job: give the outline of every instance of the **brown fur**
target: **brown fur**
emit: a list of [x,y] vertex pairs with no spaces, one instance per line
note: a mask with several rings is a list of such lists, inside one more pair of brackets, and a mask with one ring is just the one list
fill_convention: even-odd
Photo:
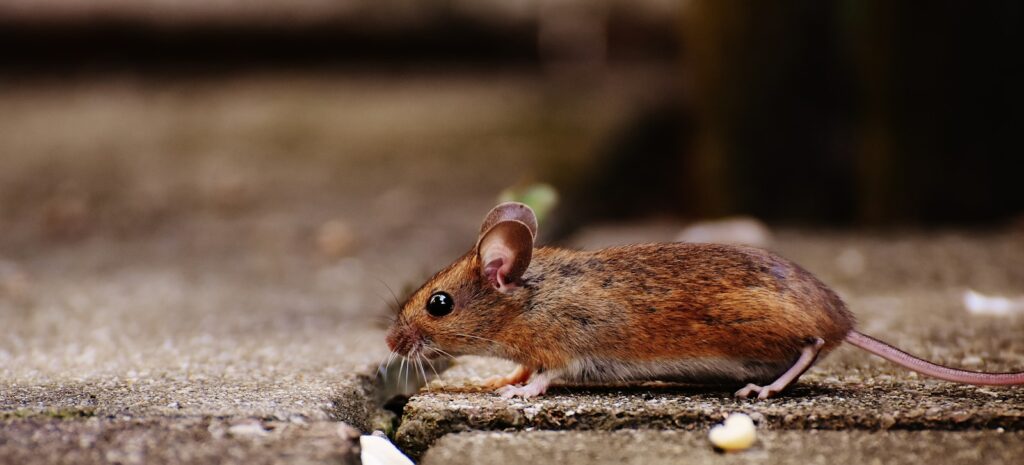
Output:
[[[713,244],[667,243],[626,246],[593,251],[576,251],[554,248],[534,248],[529,266],[517,281],[517,286],[505,293],[498,291],[481,272],[480,259],[475,249],[438,273],[411,296],[388,335],[389,346],[404,354],[417,352],[430,357],[440,353],[490,355],[510,359],[537,371],[565,368],[571,361],[586,357],[627,362],[668,362],[692,359],[733,359],[773,363],[786,368],[815,337],[825,340],[822,355],[841,344],[855,321],[838,296],[805,270],[787,260],[761,249]],[[437,290],[450,293],[457,304],[453,313],[435,318],[424,310],[428,297]]]

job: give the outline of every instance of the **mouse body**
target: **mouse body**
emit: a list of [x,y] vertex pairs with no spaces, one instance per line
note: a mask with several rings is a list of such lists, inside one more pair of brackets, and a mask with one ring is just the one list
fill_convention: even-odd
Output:
[[635,380],[656,380],[741,385],[738,397],[770,398],[787,388],[819,358],[846,341],[915,370],[945,379],[980,384],[1024,384],[1024,374],[991,374],[952,369],[923,361],[854,330],[855,319],[838,295],[800,266],[768,251],[751,247],[717,244],[679,243],[642,244],[587,251],[533,246],[537,228],[534,213],[524,204],[507,203],[497,206],[485,217],[475,248],[432,277],[408,299],[388,333],[386,342],[393,351],[411,358],[464,355],[484,355],[510,359],[519,365],[514,373],[489,379],[484,383],[507,397],[543,395],[551,381],[617,382]]
[[[559,368],[566,380],[591,382],[654,379],[685,381],[763,381],[773,379],[788,369],[804,347],[820,336],[825,342],[823,353],[839,345],[854,322],[840,299],[800,267],[760,249],[712,244],[667,243],[635,245],[588,252],[543,247],[534,251],[532,262],[516,288],[501,296],[521,312],[488,337],[505,341],[508,346],[500,356],[527,366]],[[455,301],[466,297],[456,286]],[[531,350],[534,345],[552,348],[545,351]]]

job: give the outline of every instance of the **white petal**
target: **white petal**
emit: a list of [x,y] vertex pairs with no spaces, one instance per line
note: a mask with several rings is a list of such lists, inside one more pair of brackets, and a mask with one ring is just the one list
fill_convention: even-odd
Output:
[[361,459],[363,465],[413,465],[413,462],[398,449],[387,439],[382,437],[370,435],[364,435],[360,437]]

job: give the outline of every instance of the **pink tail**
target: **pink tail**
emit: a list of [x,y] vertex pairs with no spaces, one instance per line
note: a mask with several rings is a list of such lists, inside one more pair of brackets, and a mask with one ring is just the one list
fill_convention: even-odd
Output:
[[916,372],[943,380],[974,385],[1024,385],[1024,372],[1004,373],[993,373],[977,372],[957,369],[935,364],[916,357],[886,343],[856,331],[851,330],[846,337],[846,341],[866,351]]

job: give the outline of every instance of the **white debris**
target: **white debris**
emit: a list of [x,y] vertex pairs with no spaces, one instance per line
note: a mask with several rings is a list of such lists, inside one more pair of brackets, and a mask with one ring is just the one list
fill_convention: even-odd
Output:
[[1007,316],[1015,314],[1024,314],[1024,297],[1011,298],[1000,296],[987,296],[972,290],[966,290],[963,297],[964,305],[970,313],[978,315],[984,315]]
[[771,240],[771,232],[763,223],[751,217],[739,216],[695,223],[683,229],[676,237],[676,241],[698,243],[723,243],[738,244],[762,247],[767,246]]
[[756,440],[756,428],[752,419],[748,415],[741,413],[734,413],[729,416],[722,425],[717,425],[712,428],[709,433],[709,440],[717,448],[727,451],[737,451],[746,449],[752,446]]
[[364,435],[360,437],[361,461],[363,465],[413,465],[413,462],[391,443],[387,438],[375,435]]
[[236,437],[259,437],[267,435],[268,431],[264,427],[259,421],[247,421],[247,422],[236,424],[228,428],[228,433]]
[[967,366],[980,366],[983,362],[983,358],[976,356],[966,356],[961,360],[961,364]]

